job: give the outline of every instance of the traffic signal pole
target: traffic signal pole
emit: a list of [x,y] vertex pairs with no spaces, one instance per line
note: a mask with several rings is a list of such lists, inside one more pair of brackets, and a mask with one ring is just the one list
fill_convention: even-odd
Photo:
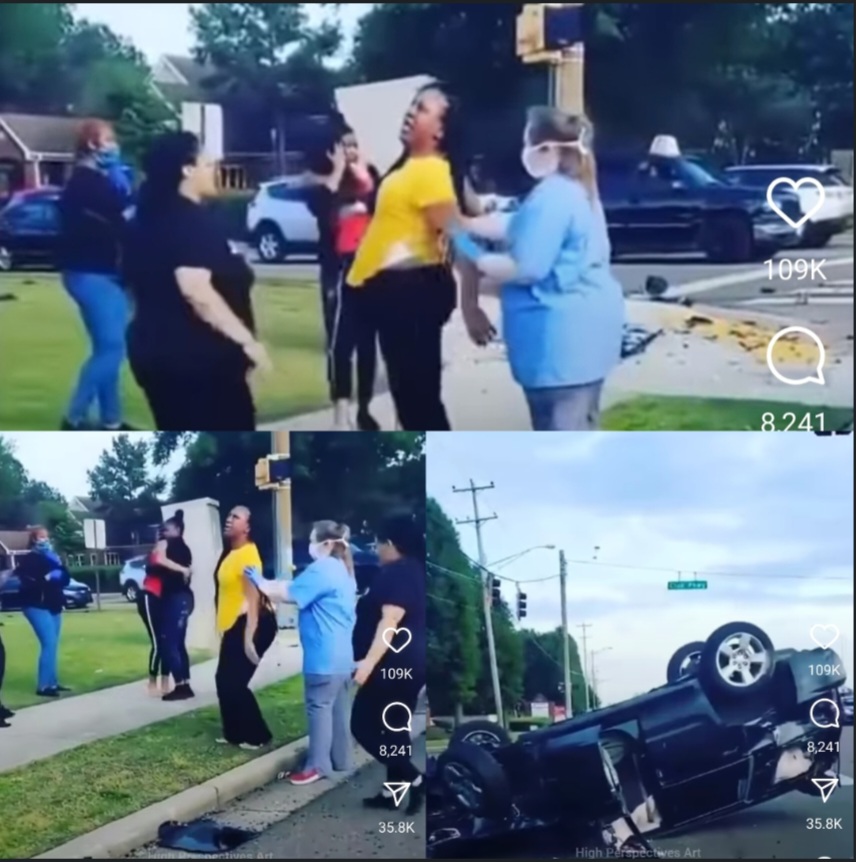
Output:
[[570,637],[568,625],[567,604],[567,563],[564,551],[559,551],[559,566],[561,602],[561,627],[563,642],[563,663],[564,683],[565,717],[570,719],[573,715],[571,681],[570,654]]
[[479,565],[481,570],[486,632],[491,676],[497,720],[500,725],[504,727],[504,718],[492,614],[493,578],[487,567],[487,559],[482,538],[481,525],[488,521],[496,519],[496,515],[484,517],[480,516],[478,501],[478,492],[494,489],[494,485],[477,487],[471,478],[469,488],[452,488],[455,493],[471,493],[474,514],[473,518],[458,521],[458,525],[471,524],[475,527]]
[[[277,561],[277,577],[290,581],[293,576],[293,547],[291,482],[277,488],[274,494],[274,510],[277,533],[276,557]],[[273,432],[273,455],[290,458],[290,432]],[[278,623],[280,628],[291,628],[295,627],[294,611],[293,606],[282,604],[277,608]]]

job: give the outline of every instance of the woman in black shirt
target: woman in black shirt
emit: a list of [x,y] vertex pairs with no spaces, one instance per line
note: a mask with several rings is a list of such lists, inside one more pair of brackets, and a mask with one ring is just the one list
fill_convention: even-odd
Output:
[[147,574],[158,575],[161,586],[161,625],[162,651],[165,666],[171,675],[175,685],[173,690],[163,695],[162,699],[166,701],[184,700],[195,696],[190,686],[190,662],[186,647],[186,640],[188,621],[194,609],[194,597],[190,584],[192,560],[192,554],[183,537],[184,533],[183,511],[179,509],[173,516],[165,521],[161,528],[160,538],[151,555]]
[[252,369],[270,369],[268,353],[256,337],[250,293],[255,276],[243,256],[232,248],[224,227],[202,201],[217,194],[215,163],[201,152],[198,138],[189,132],[171,132],[161,135],[151,147],[144,164],[146,178],[129,235],[125,261],[125,276],[137,307],[128,335],[129,356],[135,377],[145,393],[159,430],[255,430],[255,408],[248,378]]
[[[386,782],[410,783],[407,814],[417,813],[424,798],[424,784],[422,776],[412,760],[412,740],[409,730],[392,731],[384,725],[384,710],[391,704],[403,704],[412,715],[416,710],[419,695],[425,684],[426,636],[425,530],[412,515],[391,517],[378,533],[378,554],[382,567],[358,602],[353,645],[357,666],[354,679],[360,687],[353,705],[351,731],[362,747],[386,768]],[[391,809],[396,808],[390,791],[385,790],[363,801],[370,808]],[[387,713],[387,722],[394,728],[409,724],[406,711],[398,705]],[[390,637],[389,630],[399,630]]]

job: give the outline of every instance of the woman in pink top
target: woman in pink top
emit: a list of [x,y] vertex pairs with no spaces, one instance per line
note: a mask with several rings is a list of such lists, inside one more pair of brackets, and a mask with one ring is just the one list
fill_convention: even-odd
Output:
[[377,333],[369,315],[362,313],[362,292],[351,288],[344,281],[370,221],[380,177],[376,169],[363,160],[354,131],[345,125],[331,151],[324,154],[314,172],[316,181],[308,196],[309,207],[318,222],[322,298],[328,349],[328,373],[334,410],[336,430],[349,430],[354,427],[351,417],[354,363],[356,357],[357,395],[356,428],[366,431],[379,431],[380,427],[369,411],[374,394],[377,359]]

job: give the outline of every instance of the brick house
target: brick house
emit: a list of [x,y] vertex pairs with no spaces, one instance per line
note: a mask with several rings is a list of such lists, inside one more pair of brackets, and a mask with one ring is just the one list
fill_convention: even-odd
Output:
[[63,185],[73,165],[76,138],[81,118],[0,112],[0,198],[22,189]]

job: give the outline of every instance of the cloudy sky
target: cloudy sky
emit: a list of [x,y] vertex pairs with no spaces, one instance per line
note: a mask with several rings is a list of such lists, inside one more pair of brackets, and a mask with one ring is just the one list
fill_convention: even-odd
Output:
[[[192,42],[189,29],[191,4],[179,3],[101,3],[97,4],[81,3],[77,5],[77,16],[108,25],[117,34],[129,38],[152,62],[163,54],[189,55]],[[336,12],[343,24],[346,36],[352,35],[357,21],[373,4],[355,3],[342,7]],[[312,17],[319,20],[331,12],[320,9],[320,4],[313,4]]]
[[[109,432],[89,432],[73,434],[66,432],[2,432],[3,438],[13,443],[16,456],[33,479],[43,481],[58,490],[67,498],[88,495],[87,472],[97,464],[102,452],[111,447],[113,438],[119,435]],[[182,449],[175,455],[164,469],[163,474],[169,477],[183,462],[184,454]],[[138,432],[128,436],[136,438],[152,439],[152,434]]]
[[[452,486],[495,483],[496,488],[480,495],[482,513],[500,516],[483,527],[488,561],[496,561],[533,546],[553,544],[564,549],[569,560],[569,622],[578,640],[580,623],[589,623],[589,649],[602,651],[596,660],[601,696],[610,703],[664,683],[668,659],[682,644],[703,639],[725,622],[744,620],[762,626],[779,647],[812,648],[809,631],[814,624],[835,624],[842,633],[836,648],[852,668],[853,636],[853,439],[796,434],[740,434],[618,433],[553,435],[457,433],[428,435],[428,489],[453,519],[473,516],[470,495],[452,493]],[[559,625],[559,585],[554,580],[528,586],[529,627],[545,631]],[[524,582],[558,572],[557,551],[536,550],[499,573]],[[665,585],[682,571],[687,579],[695,572],[709,572],[707,592],[670,592]],[[477,556],[473,527],[460,527],[465,552]],[[503,585],[505,600],[514,602],[514,584]]]

